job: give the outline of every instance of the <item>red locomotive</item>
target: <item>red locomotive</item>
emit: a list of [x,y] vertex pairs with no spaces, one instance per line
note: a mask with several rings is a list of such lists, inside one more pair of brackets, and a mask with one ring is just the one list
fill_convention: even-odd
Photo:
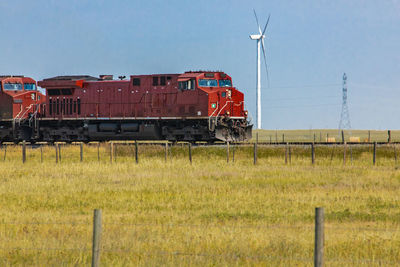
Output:
[[251,138],[251,126],[247,119],[247,112],[244,107],[244,95],[233,87],[231,77],[222,72],[199,71],[176,74],[133,75],[128,80],[121,76],[119,80],[113,80],[112,75],[102,75],[98,78],[89,76],[60,76],[39,81],[38,85],[47,90],[47,100],[39,105],[40,112],[34,115],[35,123],[30,139],[50,142],[59,141],[69,142],[74,141],[133,140],[207,141],[212,142],[217,140],[230,141],[242,141]]
[[45,96],[39,91],[37,89],[36,81],[28,77],[7,75],[5,76],[0,76],[0,140],[7,141],[11,141],[21,139],[29,139],[31,135],[34,119],[39,112],[40,114],[40,105],[38,104],[45,102]]

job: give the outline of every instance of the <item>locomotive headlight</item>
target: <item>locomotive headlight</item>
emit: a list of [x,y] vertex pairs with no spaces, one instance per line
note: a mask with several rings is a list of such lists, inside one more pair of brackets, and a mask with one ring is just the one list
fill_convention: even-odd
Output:
[[228,111],[225,113],[228,115],[230,115],[230,112]]
[[227,90],[227,95],[229,99],[232,95],[232,91],[231,90]]
[[249,115],[248,114],[248,111],[244,111],[245,116]]

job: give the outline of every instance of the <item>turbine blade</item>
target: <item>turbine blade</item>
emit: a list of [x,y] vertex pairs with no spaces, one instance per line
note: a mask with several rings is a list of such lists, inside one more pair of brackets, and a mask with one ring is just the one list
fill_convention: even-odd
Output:
[[264,38],[261,38],[262,49],[264,58],[264,61],[266,69],[267,78],[268,88],[270,87],[269,75],[267,62],[265,49],[264,42]]
[[253,9],[254,14],[256,21],[259,31],[260,35],[261,34],[261,30],[258,19],[257,15],[255,10]]
[[266,24],[263,30],[262,34],[263,36],[265,32],[269,22],[270,18],[270,14],[269,14]]

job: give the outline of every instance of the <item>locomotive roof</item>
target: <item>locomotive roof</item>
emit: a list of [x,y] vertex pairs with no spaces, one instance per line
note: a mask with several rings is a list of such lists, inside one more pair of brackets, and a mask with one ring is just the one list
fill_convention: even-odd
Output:
[[34,79],[30,78],[31,77],[26,77],[22,75],[0,75],[0,81],[7,80],[5,79],[10,79],[11,81],[22,81],[20,80],[21,78],[23,83],[24,82],[35,82]]
[[63,80],[74,81],[78,80],[93,81],[98,81],[101,79],[92,76],[86,75],[72,75],[68,76],[58,76],[50,78],[44,79],[44,81],[55,80]]
[[24,76],[22,75],[0,75],[0,80],[3,80],[9,78],[24,78]]

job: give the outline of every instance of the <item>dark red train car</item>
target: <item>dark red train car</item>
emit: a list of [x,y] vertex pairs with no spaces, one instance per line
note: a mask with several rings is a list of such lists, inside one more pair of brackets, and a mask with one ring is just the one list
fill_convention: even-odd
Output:
[[37,88],[36,81],[30,77],[6,75],[0,77],[0,140],[12,141],[16,139],[23,139],[29,137],[31,134],[31,130],[29,125],[32,125],[33,119],[40,111],[40,104],[45,102],[45,96]]
[[210,141],[221,140],[234,141],[245,140],[251,137],[251,127],[247,120],[247,112],[244,108],[244,97],[242,93],[232,86],[232,78],[223,72],[206,72],[201,71],[176,74],[133,75],[128,79],[113,80],[111,75],[102,75],[98,78],[87,76],[60,76],[43,80],[37,84],[46,89],[48,98],[42,108],[45,112],[38,118],[40,138],[46,141],[82,141],[105,140],[160,140],[164,139],[174,141]]

